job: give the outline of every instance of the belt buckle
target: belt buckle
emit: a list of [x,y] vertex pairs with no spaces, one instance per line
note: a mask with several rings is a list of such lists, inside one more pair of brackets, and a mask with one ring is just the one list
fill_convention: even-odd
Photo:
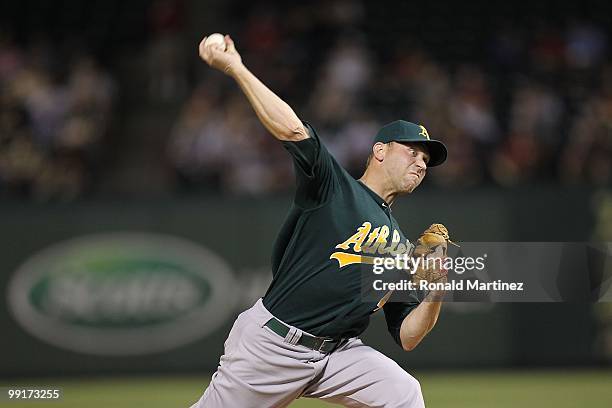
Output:
[[322,350],[326,343],[332,343],[333,341],[333,339],[330,339],[324,338],[320,345],[319,346],[316,350],[319,352],[325,353],[326,352]]

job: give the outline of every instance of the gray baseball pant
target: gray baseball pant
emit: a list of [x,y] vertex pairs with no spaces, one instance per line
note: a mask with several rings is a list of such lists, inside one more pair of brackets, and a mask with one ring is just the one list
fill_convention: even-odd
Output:
[[255,305],[238,316],[225,343],[225,353],[221,357],[219,366],[203,396],[190,408],[202,408],[235,407],[248,408],[285,407],[299,397],[317,398],[348,407],[392,407],[424,408],[424,402],[419,382],[388,357],[361,342],[359,338],[352,338],[331,353],[326,354],[295,344],[302,332],[293,326],[284,339],[264,325],[273,316],[264,306],[260,298]]

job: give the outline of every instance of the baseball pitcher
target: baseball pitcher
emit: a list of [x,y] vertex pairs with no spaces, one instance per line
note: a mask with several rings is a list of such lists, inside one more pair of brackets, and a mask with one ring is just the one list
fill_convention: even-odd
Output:
[[[199,47],[200,56],[209,65],[234,79],[245,94],[262,124],[288,151],[294,162],[296,177],[296,191],[293,204],[275,243],[272,258],[273,280],[264,297],[238,316],[226,340],[218,368],[208,388],[192,408],[238,407],[242,408],[285,407],[299,397],[317,398],[349,407],[425,407],[419,382],[388,357],[361,342],[359,335],[366,329],[372,312],[383,309],[389,332],[405,351],[413,350],[436,324],[444,292],[431,290],[424,299],[415,293],[400,302],[387,301],[391,292],[377,300],[367,301],[362,297],[360,271],[376,257],[400,255],[417,249],[406,239],[392,213],[391,206],[398,196],[412,193],[422,181],[428,168],[442,164],[448,155],[444,144],[430,138],[425,127],[401,120],[385,125],[373,138],[372,149],[365,172],[359,180],[352,178],[338,163],[322,143],[313,126],[300,120],[289,106],[269,89],[245,67],[231,37],[225,35],[224,42],[202,40]],[[420,254],[446,248],[448,231],[436,223],[416,244]],[[419,271],[420,279],[445,280],[444,271]]]

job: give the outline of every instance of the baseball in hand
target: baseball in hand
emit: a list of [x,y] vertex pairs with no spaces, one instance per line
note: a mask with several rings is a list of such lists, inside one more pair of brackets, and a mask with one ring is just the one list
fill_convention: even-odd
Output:
[[214,33],[207,37],[207,38],[205,42],[204,43],[204,47],[208,48],[209,47],[215,45],[219,45],[219,48],[224,51],[226,50],[226,45],[225,40],[223,35],[219,33]]

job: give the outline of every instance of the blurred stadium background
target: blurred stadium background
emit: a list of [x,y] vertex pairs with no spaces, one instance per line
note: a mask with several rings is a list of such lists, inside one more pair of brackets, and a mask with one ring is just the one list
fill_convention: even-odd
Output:
[[[331,150],[355,177],[362,171],[373,134],[383,124],[398,117],[425,124],[432,136],[446,142],[451,152],[446,166],[431,171],[415,196],[397,203],[393,210],[407,235],[414,236],[433,221],[446,223],[458,241],[612,242],[612,6],[606,1],[505,3],[432,1],[428,3],[342,0],[300,1],[93,0],[88,2],[20,0],[0,3],[0,292],[0,384],[63,385],[65,407],[189,406],[201,393],[216,365],[234,316],[263,294],[271,278],[269,257],[274,237],[290,204],[293,182],[290,158],[264,130],[235,84],[199,61],[196,46],[204,33],[229,32],[250,69],[316,127]],[[451,303],[446,306],[435,330],[417,350],[405,354],[393,343],[378,315],[363,338],[420,378],[429,407],[521,406],[604,407],[612,406],[612,302],[576,303],[528,304]],[[294,406],[315,407],[321,403],[299,400]],[[6,406],[40,406],[37,402]]]

